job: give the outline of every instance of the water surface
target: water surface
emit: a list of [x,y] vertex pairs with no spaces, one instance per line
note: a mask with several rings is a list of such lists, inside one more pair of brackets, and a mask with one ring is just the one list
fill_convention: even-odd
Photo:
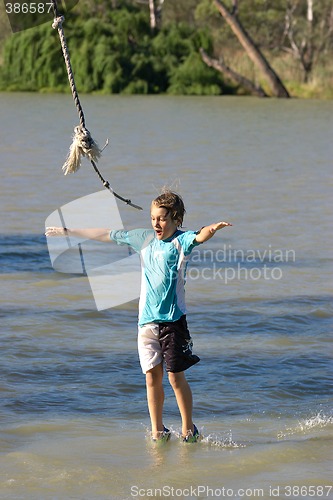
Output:
[[[313,498],[311,487],[315,485],[317,497],[332,498],[331,462],[332,456],[332,366],[331,347],[332,313],[331,177],[333,106],[330,102],[222,97],[157,97],[81,96],[88,128],[101,145],[109,137],[109,144],[98,165],[115,190],[145,208],[141,213],[119,202],[118,206],[125,227],[146,227],[149,223],[149,203],[166,183],[183,194],[187,210],[185,226],[191,230],[221,219],[233,223],[193,254],[187,283],[188,321],[200,363],[187,372],[194,394],[195,422],[205,437],[199,445],[187,446],[179,442],[180,420],[172,392],[166,383],[165,423],[174,431],[169,446],[157,449],[149,445],[145,388],[136,353],[137,301],[98,311],[86,276],[56,273],[51,266],[44,234],[45,219],[62,205],[103,189],[87,160],[77,174],[64,177],[61,171],[78,118],[70,96],[23,94],[0,94],[1,114],[1,276],[1,408],[0,499],[40,498],[113,499],[167,497],[184,498],[210,498],[224,487],[233,491],[233,498],[243,498],[242,487],[250,498],[271,498],[272,488],[279,488],[279,498],[290,498],[288,487],[304,486],[302,498]],[[110,244],[110,259],[118,250]],[[103,225],[108,214],[100,214]]]

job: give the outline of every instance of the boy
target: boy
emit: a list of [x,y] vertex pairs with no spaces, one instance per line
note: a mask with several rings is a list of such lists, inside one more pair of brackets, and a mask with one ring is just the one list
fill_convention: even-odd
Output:
[[153,440],[169,440],[170,432],[163,424],[162,414],[164,399],[163,379],[164,365],[168,374],[169,381],[174,391],[182,421],[182,439],[186,442],[197,442],[199,433],[192,420],[192,393],[184,372],[201,359],[192,353],[192,341],[187,327],[185,299],[185,285],[186,269],[190,254],[194,247],[210,239],[216,231],[232,224],[223,221],[203,227],[200,231],[181,231],[185,210],[182,198],[177,194],[166,190],[151,203],[151,222],[153,229],[137,229],[128,231],[103,229],[85,229],[47,228],[46,236],[51,236],[68,234],[103,241],[114,241],[121,245],[128,245],[141,255],[142,277],[139,307],[138,349],[141,367],[146,377],[147,397]]

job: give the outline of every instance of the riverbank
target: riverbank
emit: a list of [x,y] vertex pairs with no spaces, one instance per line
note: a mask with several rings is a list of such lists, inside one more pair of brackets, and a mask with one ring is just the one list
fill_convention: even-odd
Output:
[[[272,65],[279,73],[292,98],[308,99],[333,100],[333,64],[322,64],[317,66],[312,76],[308,82],[303,82],[300,74],[300,70],[294,66],[289,55],[284,57],[278,57],[274,59]],[[36,88],[29,83],[31,82],[17,81],[8,85],[0,84],[0,92],[28,92],[65,94],[70,93],[70,89],[68,85],[43,86]],[[236,70],[242,72],[245,76],[249,77],[255,73],[255,69],[250,61],[246,60],[246,56],[238,53],[229,56],[233,63]],[[95,90],[88,92],[78,86],[78,91],[82,93],[96,95],[107,95],[114,94],[106,89]],[[242,89],[233,88],[230,86],[225,93],[220,95],[244,95]],[[255,77],[265,89],[265,82],[260,80],[259,74]],[[147,94],[143,88],[141,93],[136,89],[132,94]],[[196,92],[187,95],[202,95]],[[0,57],[0,70],[3,62]],[[171,92],[172,95],[177,95],[177,92]],[[129,88],[125,94],[130,94]],[[181,91],[178,95],[182,95]],[[75,76],[75,69],[73,67]]]
[[[67,22],[66,33],[77,88],[80,93],[95,94],[158,94],[181,95],[246,95],[247,91],[221,73],[209,67],[203,62],[199,53],[200,46],[212,55],[214,43],[213,37],[209,30],[182,24],[170,24],[158,33],[153,35],[143,12],[112,11],[113,18],[109,21],[94,19],[84,20],[76,18]],[[68,79],[57,34],[46,24],[6,37],[0,56],[0,91],[31,91],[45,93],[69,93]],[[292,98],[333,99],[333,64],[327,54],[322,54],[314,66],[307,82],[304,81],[304,72],[299,62],[291,54],[260,49],[287,89]],[[223,45],[222,53],[225,65],[263,89],[270,96],[271,91],[262,74],[242,49],[233,45]]]

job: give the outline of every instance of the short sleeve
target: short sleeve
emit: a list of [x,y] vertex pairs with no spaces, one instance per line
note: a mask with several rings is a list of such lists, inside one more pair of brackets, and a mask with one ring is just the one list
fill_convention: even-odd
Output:
[[187,231],[183,233],[178,237],[178,238],[182,248],[185,255],[189,255],[196,246],[200,245],[200,243],[196,241],[195,237],[196,239],[197,232],[193,231]]
[[133,230],[114,230],[110,232],[110,239],[115,242],[119,245],[127,245],[129,246],[138,253],[150,242],[154,235],[154,231],[146,229],[135,229]]

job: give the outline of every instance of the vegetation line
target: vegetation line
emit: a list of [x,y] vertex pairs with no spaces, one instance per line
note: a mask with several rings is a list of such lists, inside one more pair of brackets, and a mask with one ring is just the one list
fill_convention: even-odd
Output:
[[[78,92],[93,93],[211,95],[230,94],[287,97],[333,98],[333,6],[331,0],[248,0],[244,2],[233,0],[111,0],[71,0],[58,2],[59,6],[77,4],[66,12],[64,25]],[[68,92],[67,75],[57,34],[52,28],[52,14],[47,18],[34,14],[14,18],[5,12],[3,3],[0,12],[0,90],[15,91]]]

